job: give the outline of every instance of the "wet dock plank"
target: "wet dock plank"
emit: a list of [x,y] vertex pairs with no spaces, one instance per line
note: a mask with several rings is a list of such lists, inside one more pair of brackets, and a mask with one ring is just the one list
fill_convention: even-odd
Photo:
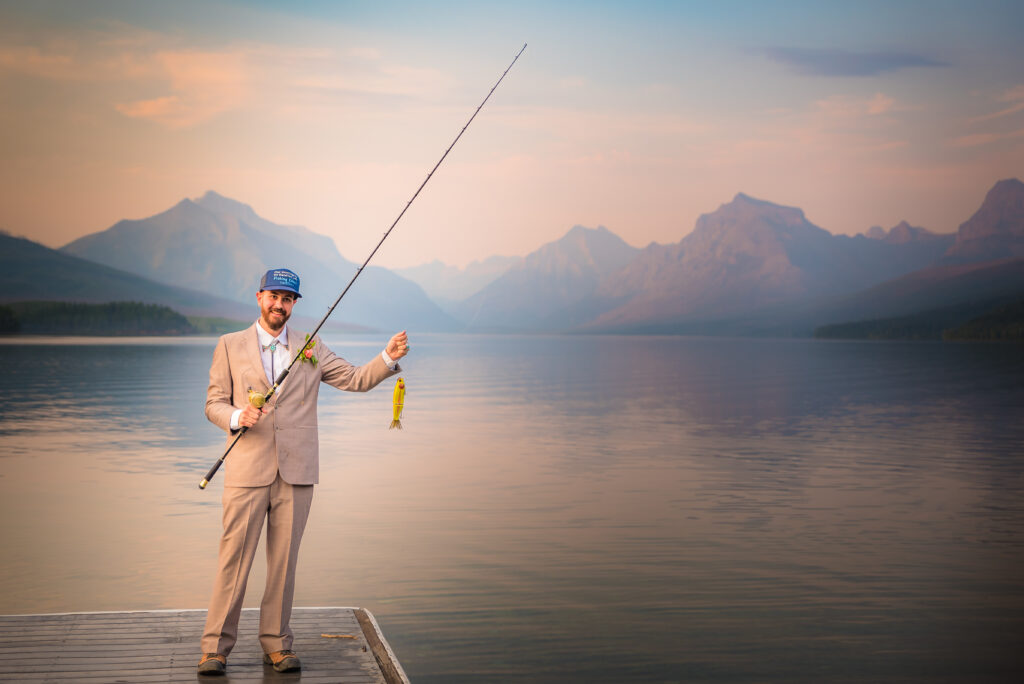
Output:
[[[178,610],[0,616],[0,681],[110,683],[195,682],[200,639],[206,615],[206,610]],[[291,623],[295,636],[295,647],[304,667],[301,673],[281,674],[262,664],[262,653],[258,641],[258,609],[244,609],[240,620],[238,641],[228,661],[227,677],[202,677],[203,682],[286,682],[358,684],[408,684],[407,678],[371,614],[361,608],[294,608]],[[322,634],[340,635],[344,638],[326,637]]]

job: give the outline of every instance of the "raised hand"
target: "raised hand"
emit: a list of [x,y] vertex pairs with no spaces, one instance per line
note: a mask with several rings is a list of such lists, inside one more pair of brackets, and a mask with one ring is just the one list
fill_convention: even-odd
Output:
[[385,351],[390,358],[396,361],[408,354],[409,348],[407,333],[403,330],[392,337],[387,344]]

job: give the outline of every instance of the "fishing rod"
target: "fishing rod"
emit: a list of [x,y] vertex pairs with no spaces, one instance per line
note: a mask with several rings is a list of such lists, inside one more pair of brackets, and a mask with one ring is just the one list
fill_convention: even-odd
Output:
[[[323,325],[398,223],[434,174],[493,93],[527,47],[526,42],[476,109],[398,215],[377,244],[357,270],[347,285],[327,311],[308,338],[313,340]],[[250,399],[250,403],[259,410],[274,396],[294,365],[304,353],[306,345],[302,345],[290,363],[277,377],[273,385],[264,395],[254,394]],[[242,426],[234,439],[223,454],[210,469],[199,485],[199,489],[205,489],[217,472],[230,452],[248,430],[248,426]]]

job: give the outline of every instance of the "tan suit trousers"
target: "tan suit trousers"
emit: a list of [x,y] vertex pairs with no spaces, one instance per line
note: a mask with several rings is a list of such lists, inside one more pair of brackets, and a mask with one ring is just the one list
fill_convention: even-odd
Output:
[[251,487],[225,486],[223,497],[223,530],[219,550],[219,571],[216,577],[201,645],[202,653],[217,653],[227,656],[235,645],[240,615],[248,577],[261,534],[264,519],[268,520],[266,545],[267,555],[267,581],[260,610],[259,640],[265,653],[292,649],[293,635],[289,625],[293,600],[295,573],[299,547],[313,497],[313,485],[290,485],[278,475],[270,485]]

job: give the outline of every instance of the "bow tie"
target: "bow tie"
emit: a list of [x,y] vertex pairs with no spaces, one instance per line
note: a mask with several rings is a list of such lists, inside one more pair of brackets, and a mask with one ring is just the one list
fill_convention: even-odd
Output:
[[271,352],[275,352],[277,347],[280,346],[284,348],[284,349],[288,349],[288,345],[283,342],[279,340],[273,340],[270,344],[266,345],[261,345],[262,351],[270,350]]

